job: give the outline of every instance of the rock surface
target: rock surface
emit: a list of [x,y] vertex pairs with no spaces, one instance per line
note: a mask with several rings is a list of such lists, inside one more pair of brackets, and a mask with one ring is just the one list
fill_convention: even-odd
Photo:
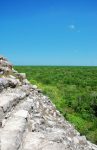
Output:
[[12,65],[6,59],[1,56],[0,57],[0,150],[97,150],[97,146],[86,140],[85,136],[80,136],[80,133],[74,129],[73,125],[72,125],[67,121],[63,117],[52,103],[48,97],[43,95],[41,91],[37,89],[37,86],[33,85],[31,85],[27,79],[25,74],[20,74],[12,68]]

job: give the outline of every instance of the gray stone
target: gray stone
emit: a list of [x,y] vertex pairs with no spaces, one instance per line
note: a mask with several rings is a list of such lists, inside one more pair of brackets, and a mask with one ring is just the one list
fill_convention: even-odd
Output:
[[7,78],[8,82],[10,87],[15,88],[17,86],[18,82],[19,81],[13,78]]
[[28,111],[24,110],[21,110],[17,111],[14,115],[14,116],[21,117],[27,119],[28,115]]
[[60,113],[61,112],[57,111],[55,106],[50,100],[48,97],[43,95],[36,85],[31,85],[29,81],[26,79],[26,75],[21,73],[19,73],[13,69],[11,63],[1,56],[0,57],[0,150],[54,150],[97,150],[97,145],[93,144],[87,140],[85,136],[80,136],[80,133],[67,121],[65,119]]
[[34,89],[37,89],[37,86],[36,85],[32,85],[33,90]]
[[22,78],[22,79],[26,79],[26,74],[24,73],[20,73],[20,74]]

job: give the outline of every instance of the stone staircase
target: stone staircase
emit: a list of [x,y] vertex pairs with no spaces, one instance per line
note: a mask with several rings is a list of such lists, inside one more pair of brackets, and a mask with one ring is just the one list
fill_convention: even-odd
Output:
[[36,86],[31,85],[27,79],[25,74],[20,74],[16,71],[15,71],[10,63],[4,58],[0,56],[0,150],[54,150],[97,150],[97,146],[86,140],[85,136],[80,136],[80,133],[74,129],[74,127],[67,121],[64,118],[56,109],[56,107],[52,103],[48,97],[43,95],[37,88]]

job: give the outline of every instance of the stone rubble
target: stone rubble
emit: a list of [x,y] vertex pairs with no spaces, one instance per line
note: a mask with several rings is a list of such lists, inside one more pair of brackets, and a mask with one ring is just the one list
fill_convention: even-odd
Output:
[[41,90],[36,87],[38,86],[34,85],[31,85],[27,79],[26,80],[26,75],[23,73],[19,73],[13,69],[12,65],[6,59],[1,56],[0,57],[0,150],[54,150],[97,150],[97,146],[88,141],[87,140],[85,136],[80,136],[80,133],[67,121],[63,117],[52,103],[48,97],[43,95]]

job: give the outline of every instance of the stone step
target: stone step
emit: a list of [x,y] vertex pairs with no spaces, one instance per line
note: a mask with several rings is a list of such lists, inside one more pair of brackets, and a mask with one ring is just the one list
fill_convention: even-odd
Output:
[[[58,119],[56,119],[52,118],[53,114],[50,110],[51,108],[53,109],[54,107],[48,107],[52,105],[50,103],[50,105],[46,107],[44,106],[44,102],[42,97],[38,97],[38,99],[34,100],[33,112],[30,117],[28,124],[28,129],[22,141],[22,143],[19,149],[20,150],[52,150],[50,149],[57,150],[93,150],[97,150],[97,147],[90,144],[89,146],[89,144],[84,136],[80,136],[74,128],[74,127],[67,122],[63,120],[63,118],[59,115],[53,116]],[[44,108],[48,108],[49,112],[48,110],[46,114],[46,109]],[[41,114],[41,111],[43,111],[45,112]],[[45,117],[45,116],[49,116],[50,117]],[[48,120],[52,119],[51,120],[51,121]],[[62,125],[63,123],[64,125],[64,126]]]
[[20,85],[21,84],[19,80],[20,79],[17,79],[13,76],[9,75],[11,76],[5,78],[5,77],[0,78],[0,93],[5,89],[9,87],[14,88],[18,85]]
[[[19,150],[33,150],[31,149],[36,150],[52,150],[50,149],[55,150],[71,150],[69,149],[68,149],[66,143],[58,142],[60,143],[53,141],[52,142],[52,138],[50,141],[50,136],[48,140],[47,135],[48,134],[44,134],[40,132],[35,132],[31,133],[33,132],[28,132],[25,137],[23,141],[22,145]],[[52,136],[53,138],[53,135]]]
[[7,113],[9,113],[14,106],[17,105],[18,102],[26,97],[26,92],[25,92],[18,88],[14,89],[9,88],[9,89],[5,91],[5,92],[0,95],[0,126],[2,124],[2,120],[3,120]]
[[21,103],[15,108],[10,117],[9,117],[1,131],[1,150],[18,150],[20,146],[22,140],[23,134],[26,129],[28,121],[30,109],[31,111],[33,104],[33,99],[27,98],[26,100]]
[[84,142],[84,138],[79,136],[80,137],[76,137],[76,136],[71,139],[73,140],[69,140],[68,137],[63,135],[63,133],[59,132],[60,133],[54,132],[49,133],[33,132],[28,132],[23,140],[22,143],[21,148],[20,146],[19,150],[52,150],[50,149],[55,150],[97,150],[97,146],[93,145],[92,143],[92,145],[87,142],[86,143],[86,138]]

